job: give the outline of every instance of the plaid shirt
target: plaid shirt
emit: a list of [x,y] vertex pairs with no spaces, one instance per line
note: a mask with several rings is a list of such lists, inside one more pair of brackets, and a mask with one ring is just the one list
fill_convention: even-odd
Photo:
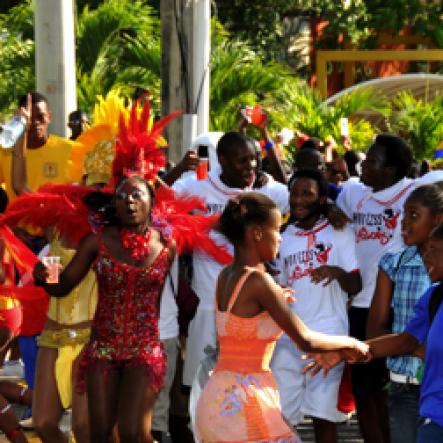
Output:
[[[400,333],[404,331],[409,321],[414,316],[414,306],[423,293],[432,285],[428,275],[421,256],[416,246],[410,246],[402,251],[395,253],[389,253],[383,256],[379,263],[379,267],[384,270],[387,275],[394,284],[394,290],[392,300],[392,304],[394,315],[392,329],[392,333]],[[407,376],[416,376],[421,361],[418,357],[401,356],[397,357],[389,357],[387,360],[387,366],[390,371]]]

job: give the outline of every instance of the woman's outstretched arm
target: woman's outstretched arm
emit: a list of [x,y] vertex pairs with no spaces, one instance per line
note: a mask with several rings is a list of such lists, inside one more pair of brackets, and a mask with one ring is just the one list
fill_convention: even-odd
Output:
[[298,316],[291,311],[286,301],[282,288],[276,284],[268,274],[255,272],[251,277],[251,284],[256,284],[255,292],[257,295],[257,299],[264,309],[268,311],[271,316],[276,322],[289,336],[301,350],[308,352],[348,349],[356,351],[362,358],[366,358],[369,346],[351,337],[330,335],[325,334],[314,331],[308,328]]

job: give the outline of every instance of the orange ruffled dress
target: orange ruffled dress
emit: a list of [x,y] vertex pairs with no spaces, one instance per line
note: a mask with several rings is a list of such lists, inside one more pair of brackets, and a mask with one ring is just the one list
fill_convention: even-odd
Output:
[[238,443],[242,442],[269,443],[301,443],[299,439],[283,419],[277,386],[269,366],[275,344],[282,331],[266,311],[252,318],[241,318],[230,312],[244,283],[252,270],[248,270],[239,280],[232,294],[226,311],[219,311],[216,307],[216,324],[220,349],[219,359],[215,368],[197,403],[196,416],[196,437],[200,443]]

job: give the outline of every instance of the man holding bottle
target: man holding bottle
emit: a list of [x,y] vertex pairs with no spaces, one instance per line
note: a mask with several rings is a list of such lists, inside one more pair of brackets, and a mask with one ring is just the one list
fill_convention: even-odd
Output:
[[[27,121],[24,136],[24,142],[21,150],[16,146],[12,149],[0,149],[0,183],[6,191],[10,200],[24,192],[37,190],[42,185],[48,182],[55,183],[64,183],[72,181],[80,181],[82,173],[81,162],[72,162],[72,155],[75,144],[71,141],[48,133],[48,128],[51,121],[51,114],[48,107],[47,99],[41,94],[37,92],[32,92],[23,96],[19,100],[19,109],[24,110],[28,107],[30,115],[27,119],[26,112],[21,112]],[[28,181],[27,187],[14,189],[12,182],[12,155],[18,156],[23,155],[24,149],[26,150],[26,165]]]

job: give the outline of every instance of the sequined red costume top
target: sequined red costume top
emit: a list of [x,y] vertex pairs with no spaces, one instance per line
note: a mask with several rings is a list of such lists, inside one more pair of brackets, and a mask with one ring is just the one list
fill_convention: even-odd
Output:
[[161,388],[166,366],[166,360],[162,345],[159,339],[158,323],[159,311],[159,299],[170,264],[168,254],[169,247],[165,246],[151,265],[145,268],[137,267],[122,263],[113,258],[100,238],[99,254],[93,266],[97,275],[99,294],[97,308],[93,321],[90,341],[85,347],[82,354],[81,367],[85,369],[97,361],[108,362],[114,365],[139,364],[144,365],[150,378],[151,387],[157,391]]

